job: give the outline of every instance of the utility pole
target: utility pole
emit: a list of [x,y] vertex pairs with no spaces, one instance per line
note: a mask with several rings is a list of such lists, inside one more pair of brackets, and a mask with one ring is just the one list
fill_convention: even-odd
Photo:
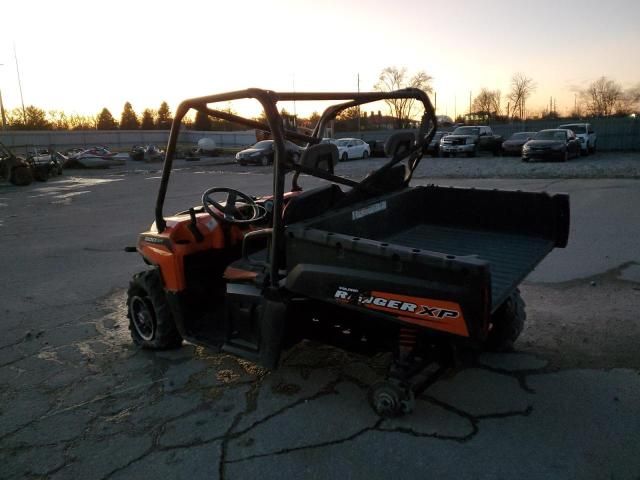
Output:
[[457,98],[458,97],[454,96],[454,123],[457,122]]
[[[357,110],[357,122],[358,136],[361,137],[361,116],[360,105],[358,105]],[[360,92],[360,82],[359,71],[357,74],[357,89],[358,95]]]
[[16,68],[18,80],[20,95],[23,114],[23,120],[26,127],[27,122],[26,113],[24,103],[22,89],[21,84],[20,73],[18,65],[18,62],[16,50],[15,43],[13,45],[15,62],[16,64]]
[[472,92],[470,89],[469,96],[469,115],[471,115],[472,96]]
[[[3,104],[1,90],[0,91],[0,113],[2,125],[2,131],[6,130],[6,120],[4,106]],[[0,64],[0,66],[4,66],[4,64]]]
[[436,113],[437,115],[437,92],[434,91],[434,110]]

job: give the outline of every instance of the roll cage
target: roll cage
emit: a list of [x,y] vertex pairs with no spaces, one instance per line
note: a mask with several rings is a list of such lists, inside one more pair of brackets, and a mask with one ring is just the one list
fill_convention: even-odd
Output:
[[[284,227],[282,214],[286,172],[294,171],[296,176],[303,173],[356,189],[362,189],[374,196],[376,193],[373,180],[381,177],[395,165],[407,159],[405,186],[409,182],[437,129],[435,111],[427,94],[421,90],[412,88],[388,92],[341,93],[319,92],[281,92],[253,88],[185,100],[178,107],[171,127],[155,210],[156,228],[160,234],[167,228],[163,213],[163,209],[181,123],[188,112],[193,109],[211,117],[236,123],[247,127],[269,132],[274,141],[273,213],[272,217],[271,248],[269,264],[271,286],[276,287],[279,279],[279,257],[276,253],[283,247]],[[319,143],[325,127],[343,110],[364,104],[389,99],[413,99],[422,103],[424,109],[416,141],[407,150],[394,154],[389,161],[360,182],[336,175],[330,171],[287,161],[285,146],[285,139],[306,143],[309,146]],[[281,101],[336,101],[340,102],[325,109],[310,135],[284,129],[282,117],[276,105]],[[211,108],[209,104],[242,99],[256,99],[264,110],[267,123],[261,122]]]

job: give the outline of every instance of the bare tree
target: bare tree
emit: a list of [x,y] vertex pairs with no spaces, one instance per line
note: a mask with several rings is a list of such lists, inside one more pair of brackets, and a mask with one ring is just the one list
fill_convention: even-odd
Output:
[[623,92],[622,87],[615,81],[603,76],[590,84],[586,89],[581,92],[581,96],[585,101],[589,114],[596,116],[607,116],[613,114],[622,98]]
[[620,99],[616,107],[616,113],[620,115],[626,115],[640,111],[640,82],[634,86],[626,89],[622,94]]
[[521,73],[515,73],[511,80],[511,90],[508,97],[511,103],[511,112],[513,117],[517,116],[522,119],[524,119],[526,114],[526,101],[536,88],[535,82],[529,77]]
[[486,88],[482,88],[479,94],[473,99],[472,108],[475,113],[487,113],[494,117],[500,115],[501,109],[501,94],[500,90],[491,91]]
[[[433,78],[423,71],[419,71],[409,78],[405,67],[401,68],[393,66],[382,69],[378,81],[374,86],[374,90],[382,92],[388,92],[405,88],[417,88],[427,92],[431,92],[432,88],[430,83]],[[398,128],[405,128],[411,118],[415,100],[407,98],[389,99],[385,100],[396,120]]]

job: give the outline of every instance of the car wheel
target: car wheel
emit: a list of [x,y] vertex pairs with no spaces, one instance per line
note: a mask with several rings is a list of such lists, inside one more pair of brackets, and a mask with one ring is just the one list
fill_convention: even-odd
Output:
[[583,150],[581,146],[580,149],[580,155],[584,156],[588,156],[589,152],[589,151],[588,147]]
[[248,164],[245,162],[239,162],[239,165],[241,166],[245,166]]
[[260,163],[263,166],[268,166],[269,164],[269,159],[266,155],[261,158]]
[[594,143],[590,150],[590,153],[595,154],[596,152],[596,143]]
[[299,163],[300,155],[297,153],[293,153],[291,157],[292,162],[295,163]]
[[569,159],[569,152],[570,151],[566,150],[565,151],[562,158],[561,159],[562,162],[567,162]]
[[449,153],[448,152],[444,152],[440,155],[444,158],[448,158],[449,157]]
[[348,161],[348,155],[345,151],[341,157],[340,161],[344,162]]
[[366,150],[363,151],[362,159],[367,159],[369,156],[369,152]]
[[529,159],[525,157],[523,157],[521,158],[522,162],[528,163],[529,161]]
[[477,154],[477,148],[474,147],[473,151],[467,153],[467,156],[470,157],[475,157]]

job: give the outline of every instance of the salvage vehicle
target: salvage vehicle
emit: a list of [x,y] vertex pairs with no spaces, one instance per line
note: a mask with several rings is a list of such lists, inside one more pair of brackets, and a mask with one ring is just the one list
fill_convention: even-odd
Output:
[[440,142],[440,152],[443,157],[463,153],[470,157],[476,156],[479,151],[488,151],[495,155],[500,155],[503,137],[498,135],[494,135],[490,126],[459,126],[450,134],[443,136]]
[[589,123],[573,123],[571,124],[566,124],[558,126],[559,129],[568,129],[574,132],[575,135],[581,146],[581,154],[585,156],[596,152],[597,146],[597,136],[591,124]]
[[535,136],[536,132],[517,132],[512,134],[509,138],[502,143],[502,151],[504,155],[514,155],[521,156],[524,144],[530,140]]
[[[178,347],[184,340],[238,356],[272,369],[277,367],[282,352],[305,338],[363,354],[392,353],[388,378],[371,386],[368,400],[378,414],[391,417],[412,411],[415,396],[438,378],[463,350],[510,349],[522,330],[526,316],[517,285],[555,247],[566,246],[569,228],[569,198],[565,194],[410,185],[411,179],[438,127],[434,109],[426,93],[417,89],[361,93],[302,93],[250,89],[184,100],[177,108],[171,129],[155,206],[155,223],[138,237],[137,246],[125,250],[139,252],[148,268],[134,275],[128,290],[127,308],[131,338],[141,348],[158,349]],[[181,122],[192,109],[210,116],[271,133],[274,142],[273,189],[269,195],[259,197],[224,186],[213,186],[202,193],[201,204],[165,218],[164,209]],[[414,99],[424,111],[418,131],[395,132],[385,143],[389,160],[360,181],[333,173],[339,158],[336,145],[322,142],[324,128],[344,109],[389,99]],[[277,102],[334,101],[322,114],[310,135],[284,129]],[[214,107],[234,100],[255,99],[265,111],[266,123],[245,118]],[[306,144],[299,161],[293,162],[286,151],[287,140]],[[299,181],[325,182],[304,190]],[[291,190],[286,191],[287,175],[291,175]]]
[[62,154],[56,151],[45,148],[34,148],[29,153],[25,161],[30,165],[34,179],[41,181],[46,181],[50,178],[59,175],[63,174],[63,165],[67,158]]
[[522,161],[526,162],[537,159],[544,160],[556,160],[565,162],[572,158],[579,157],[581,149],[580,144],[572,130],[566,129],[545,129],[535,134],[535,136],[524,145],[522,151]]
[[[274,140],[261,140],[252,146],[237,153],[235,158],[238,164],[242,165],[253,164],[257,164],[267,166],[273,163],[275,155],[275,147]],[[294,162],[297,162],[300,157],[301,152],[301,148],[297,145],[290,141],[286,141],[285,144],[286,153],[289,159]]]
[[0,176],[14,185],[19,186],[25,186],[31,184],[33,180],[33,173],[31,167],[24,158],[15,155],[10,149],[0,142]]

